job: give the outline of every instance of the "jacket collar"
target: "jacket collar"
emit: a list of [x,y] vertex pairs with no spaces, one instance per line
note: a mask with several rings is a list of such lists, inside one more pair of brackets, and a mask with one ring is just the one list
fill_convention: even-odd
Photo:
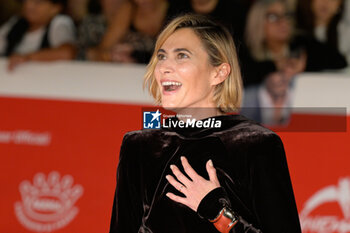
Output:
[[[180,120],[176,117],[169,118],[165,120],[165,124],[162,126],[162,130],[175,132],[180,135],[186,137],[195,138],[204,137],[214,133],[222,131],[233,127],[245,121],[248,121],[248,119],[241,115],[237,114],[231,115],[224,115],[212,117],[207,118],[199,120],[201,123],[197,122],[193,124],[191,120],[186,126],[186,121],[182,121],[180,124]],[[218,127],[219,123],[221,125]]]

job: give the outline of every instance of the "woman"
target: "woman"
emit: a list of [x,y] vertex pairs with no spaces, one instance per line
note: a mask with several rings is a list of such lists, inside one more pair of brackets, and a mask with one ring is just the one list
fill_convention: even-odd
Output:
[[246,43],[252,56],[247,59],[241,59],[243,74],[248,81],[246,84],[256,84],[246,88],[243,104],[243,114],[250,117],[259,122],[270,125],[279,125],[288,122],[290,112],[288,109],[291,105],[293,98],[291,84],[293,77],[299,73],[306,71],[313,72],[318,71],[344,68],[347,64],[345,58],[334,48],[330,46],[319,42],[312,37],[302,34],[297,34],[293,32],[293,15],[289,9],[286,1],[280,0],[258,0],[252,7],[248,15],[246,33]]
[[22,17],[13,17],[4,25],[0,29],[0,55],[9,57],[9,66],[10,71],[20,64],[29,61],[42,61],[65,60],[73,59],[75,55],[75,46],[74,48],[75,38],[74,25],[72,21],[68,16],[60,15],[64,8],[65,4],[65,0],[25,0],[23,4]]
[[259,83],[265,78],[267,74],[277,71],[286,71],[290,77],[300,72],[307,71],[313,72],[318,71],[334,69],[341,69],[346,67],[347,63],[344,57],[334,48],[330,46],[319,42],[312,37],[302,34],[293,33],[293,16],[289,10],[285,1],[281,0],[268,0],[270,1],[258,0],[252,7],[248,15],[245,37],[247,46],[251,55],[253,62],[242,60],[243,73],[250,83]]
[[301,1],[299,0],[298,3],[297,20],[298,28],[302,29],[304,32],[309,33],[317,39],[317,40],[327,44],[332,47],[339,50],[347,59],[348,64],[350,61],[350,44],[349,40],[350,34],[350,27],[348,23],[343,20],[344,8],[347,3],[343,0],[321,0]]
[[[260,126],[239,115],[226,115],[225,112],[231,112],[239,107],[242,93],[241,77],[234,44],[230,32],[203,16],[186,15],[175,19],[165,28],[158,38],[145,78],[145,82],[156,101],[166,108],[176,112],[178,117],[171,119],[160,129],[135,131],[125,134],[121,148],[117,177],[117,187],[114,202],[110,229],[110,233],[123,232],[217,232],[216,228],[221,232],[300,232],[299,220],[282,143],[278,136],[271,131]],[[193,122],[196,126],[188,128],[180,128],[181,122]],[[214,127],[199,127],[206,122],[215,122]],[[179,127],[168,127],[168,122],[178,122]]]

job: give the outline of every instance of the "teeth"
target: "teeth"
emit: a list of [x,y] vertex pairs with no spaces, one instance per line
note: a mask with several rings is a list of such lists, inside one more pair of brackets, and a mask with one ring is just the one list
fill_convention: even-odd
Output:
[[167,82],[162,82],[162,86],[170,86],[174,85],[177,86],[181,86],[182,84],[178,82],[166,81]]

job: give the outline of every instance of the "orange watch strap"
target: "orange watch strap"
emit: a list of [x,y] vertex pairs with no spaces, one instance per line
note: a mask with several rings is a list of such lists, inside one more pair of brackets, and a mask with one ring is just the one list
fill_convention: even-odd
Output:
[[226,208],[223,208],[220,212],[219,216],[213,220],[210,220],[210,222],[212,222],[218,231],[222,233],[229,233],[229,232],[235,225],[238,221],[237,218],[234,218],[232,219],[226,216],[225,213],[227,211]]

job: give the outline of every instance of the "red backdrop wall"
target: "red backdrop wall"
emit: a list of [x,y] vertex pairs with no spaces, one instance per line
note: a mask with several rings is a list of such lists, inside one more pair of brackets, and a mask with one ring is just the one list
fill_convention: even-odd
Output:
[[[142,106],[132,105],[85,102],[11,98],[0,98],[0,154],[1,158],[0,169],[1,196],[0,201],[0,232],[8,233],[29,232],[60,232],[73,233],[82,232],[87,233],[108,232],[110,216],[115,186],[115,179],[119,148],[124,132],[140,129],[142,125]],[[302,220],[303,232],[350,232],[350,137],[349,128],[350,116],[345,119],[345,131],[335,132],[331,130],[319,132],[303,132],[296,130],[278,132],[284,143],[298,207]],[[302,126],[307,123],[322,118],[321,125],[335,119],[327,116],[294,115],[292,119],[294,125]]]

